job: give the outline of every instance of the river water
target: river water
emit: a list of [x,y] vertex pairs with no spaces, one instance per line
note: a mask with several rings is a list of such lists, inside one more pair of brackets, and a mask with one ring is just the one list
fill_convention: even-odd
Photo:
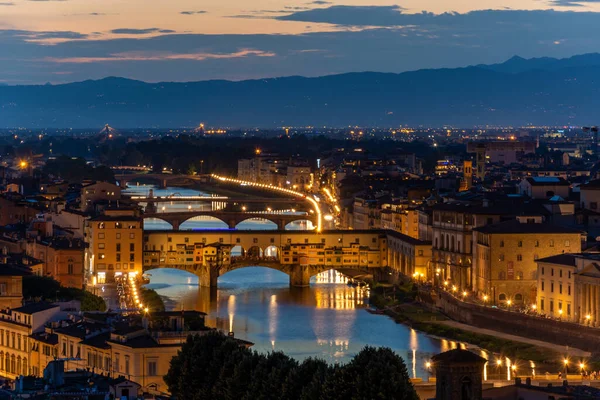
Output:
[[[329,362],[347,362],[366,345],[390,347],[405,360],[410,376],[428,378],[426,363],[434,354],[457,347],[456,343],[432,338],[401,324],[394,323],[389,317],[367,313],[369,289],[348,286],[345,277],[333,270],[318,275],[312,279],[310,288],[289,288],[289,277],[281,272],[262,267],[250,267],[230,272],[218,279],[218,289],[199,288],[197,276],[184,271],[169,269],[158,269],[147,272],[151,275],[149,287],[154,289],[166,299],[167,308],[173,310],[194,309],[208,313],[207,323],[226,332],[233,331],[236,337],[253,342],[256,351],[282,351],[295,358],[319,357]],[[133,186],[126,191],[130,194],[147,194],[151,187],[156,196],[165,196],[176,192],[182,195],[200,194],[200,192],[181,188],[170,188],[159,190],[152,186]],[[181,229],[225,228],[217,220],[197,219],[181,225]],[[275,229],[275,225],[260,221],[245,222],[245,229]],[[159,220],[151,221],[146,220],[144,229],[170,229],[170,225]],[[188,207],[179,202],[164,207]],[[305,224],[291,227],[297,229],[308,228]]]

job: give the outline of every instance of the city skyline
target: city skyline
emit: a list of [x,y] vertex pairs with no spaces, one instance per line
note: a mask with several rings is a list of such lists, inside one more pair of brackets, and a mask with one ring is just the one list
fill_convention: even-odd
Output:
[[80,0],[58,1],[0,1],[0,49],[5,54],[0,73],[0,84],[23,84],[58,83],[100,78],[111,75],[150,81],[193,81],[211,79],[236,80],[294,75],[313,76],[362,71],[400,72],[425,68],[459,67],[473,64],[502,62],[514,55],[525,57],[563,57],[598,51],[600,40],[591,35],[600,7],[597,1],[577,2],[569,0],[539,1],[468,1],[452,2],[408,0],[399,4],[389,0],[289,1],[261,0],[250,5],[231,0],[223,2],[210,1],[200,4],[187,0],[181,0],[164,4],[137,1],[102,3]]

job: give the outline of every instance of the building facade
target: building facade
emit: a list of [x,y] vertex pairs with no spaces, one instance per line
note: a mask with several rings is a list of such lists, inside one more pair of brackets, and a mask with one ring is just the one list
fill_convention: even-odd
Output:
[[85,280],[87,284],[113,282],[116,276],[138,275],[142,273],[143,253],[142,249],[143,223],[142,219],[136,215],[135,211],[124,209],[116,209],[112,210],[105,210],[104,214],[86,221],[86,231],[88,246],[85,259]]
[[559,254],[570,252],[581,252],[582,232],[575,229],[543,223],[530,223],[513,220],[506,222],[475,228],[473,232],[474,250],[473,254],[474,266],[474,289],[479,297],[487,296],[496,304],[531,304],[535,304],[537,296],[538,278],[537,260]]

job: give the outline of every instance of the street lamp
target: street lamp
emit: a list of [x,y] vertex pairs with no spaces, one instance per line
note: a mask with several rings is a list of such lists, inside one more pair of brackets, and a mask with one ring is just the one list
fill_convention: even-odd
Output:
[[484,302],[487,302],[488,301],[488,297],[489,296],[485,295],[483,297]]
[[562,318],[563,310],[561,309],[559,309],[558,313],[559,311],[559,318]]
[[497,359],[496,362],[496,363],[499,368],[502,364],[502,363],[501,359]]

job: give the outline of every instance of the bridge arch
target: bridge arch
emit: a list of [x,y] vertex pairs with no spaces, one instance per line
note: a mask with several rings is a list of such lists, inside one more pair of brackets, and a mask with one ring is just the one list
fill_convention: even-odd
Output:
[[312,220],[307,218],[303,218],[299,216],[298,219],[288,222],[285,226],[285,230],[311,230],[316,229]]
[[182,220],[179,226],[179,230],[209,229],[228,229],[229,225],[223,220],[219,218],[209,215],[199,215]]
[[[253,217],[249,217],[240,221],[236,223],[235,229],[242,230],[277,230],[278,228],[277,223],[267,217],[259,216],[255,216]],[[253,224],[261,223],[260,227],[256,226],[257,225],[251,226],[249,225],[255,223]]]
[[144,230],[172,230],[173,228],[172,223],[164,219],[153,216],[154,217],[149,217],[143,218],[144,226]]

